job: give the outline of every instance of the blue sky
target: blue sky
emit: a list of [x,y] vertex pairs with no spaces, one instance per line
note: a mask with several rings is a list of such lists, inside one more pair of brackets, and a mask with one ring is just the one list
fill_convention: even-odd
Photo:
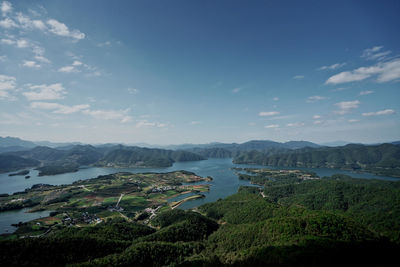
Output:
[[0,136],[15,136],[30,140],[73,141],[92,143],[111,142],[164,144],[222,142],[242,142],[253,139],[266,139],[278,141],[305,140],[321,143],[339,140],[369,143],[400,140],[400,15],[400,1],[58,1],[1,1],[0,34]]

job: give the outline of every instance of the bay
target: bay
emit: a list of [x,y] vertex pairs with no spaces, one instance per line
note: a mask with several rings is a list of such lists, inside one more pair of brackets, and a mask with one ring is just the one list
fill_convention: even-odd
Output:
[[[209,192],[203,194],[207,197],[186,202],[179,206],[182,209],[188,209],[196,207],[205,203],[216,201],[221,198],[224,198],[237,192],[240,185],[252,185],[247,181],[239,180],[236,174],[231,168],[235,167],[242,168],[260,168],[283,169],[298,169],[312,171],[321,177],[328,176],[335,174],[344,174],[355,178],[376,179],[394,181],[399,181],[400,179],[386,176],[380,176],[368,173],[358,173],[344,170],[321,168],[280,168],[256,165],[238,164],[232,163],[232,159],[226,158],[224,159],[210,159],[201,161],[181,162],[174,163],[173,166],[165,168],[116,168],[84,167],[80,168],[78,172],[62,174],[51,176],[38,176],[38,171],[31,169],[29,175],[32,177],[26,180],[24,176],[8,176],[9,173],[0,174],[0,193],[4,193],[11,194],[15,192],[23,191],[35,184],[41,183],[55,185],[70,184],[78,180],[84,180],[97,177],[97,176],[110,174],[118,172],[130,172],[134,173],[149,172],[169,172],[179,170],[184,170],[193,172],[203,177],[208,176],[214,177],[211,182],[205,182],[211,185]],[[12,230],[11,223],[25,222],[46,215],[41,213],[27,213],[25,210],[5,212],[0,213],[0,233]],[[176,201],[182,198],[178,197],[175,199],[169,201]]]

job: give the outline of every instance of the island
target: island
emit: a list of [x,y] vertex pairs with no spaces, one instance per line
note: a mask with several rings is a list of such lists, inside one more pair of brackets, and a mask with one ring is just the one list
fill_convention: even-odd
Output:
[[12,173],[11,173],[7,176],[25,176],[29,174],[31,172],[28,170],[23,170],[18,172]]

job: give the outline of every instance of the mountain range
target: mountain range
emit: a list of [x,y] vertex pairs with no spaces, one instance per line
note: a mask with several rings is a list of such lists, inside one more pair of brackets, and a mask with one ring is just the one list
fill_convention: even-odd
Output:
[[37,146],[31,149],[2,153],[0,155],[1,164],[0,165],[0,172],[7,172],[29,167],[38,167],[41,175],[51,175],[68,172],[73,172],[78,170],[79,166],[93,165],[97,166],[118,167],[166,167],[170,166],[177,161],[187,161],[202,160],[206,158],[188,151],[176,150],[155,149],[136,147],[130,147],[121,145],[96,147],[89,145],[76,145],[71,147],[61,147],[61,149],[53,148],[42,146]]
[[239,144],[233,143],[188,144],[167,146],[171,149],[159,148],[150,148],[112,144],[92,145],[86,145],[70,143],[51,143],[61,145],[55,148],[47,146],[38,146],[33,142],[11,137],[0,137],[0,172],[7,172],[29,167],[37,167],[42,175],[49,175],[77,171],[80,166],[135,167],[170,167],[174,162],[203,160],[209,158],[233,158],[234,163],[256,164],[272,166],[332,168],[367,171],[390,176],[400,176],[400,142],[394,142],[390,144],[373,145],[349,144],[345,146],[331,147],[323,146],[307,141],[292,141],[283,143],[266,140],[254,140]]

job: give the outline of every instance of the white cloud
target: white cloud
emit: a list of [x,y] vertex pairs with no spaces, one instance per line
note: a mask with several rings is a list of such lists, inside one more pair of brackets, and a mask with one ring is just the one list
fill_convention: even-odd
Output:
[[68,27],[65,24],[58,21],[54,19],[50,19],[46,21],[49,26],[49,31],[55,34],[60,36],[69,37],[73,38],[77,40],[80,40],[85,38],[85,34],[81,32],[78,30],[74,30],[70,31]]
[[32,23],[33,27],[38,29],[44,31],[48,28],[47,27],[41,20],[32,20]]
[[12,45],[16,43],[14,40],[8,39],[1,39],[1,43],[7,44],[8,45]]
[[383,47],[384,46],[374,46],[376,47],[369,48],[364,50],[361,56],[361,57],[366,59],[369,60],[381,60],[385,59],[387,55],[391,54],[391,51],[381,51]]
[[129,88],[127,89],[130,94],[137,94],[141,91],[139,89],[135,88]]
[[24,39],[20,39],[19,41],[18,39],[16,43],[18,48],[25,48],[30,46],[30,45],[28,41]]
[[1,11],[3,16],[5,16],[12,11],[12,7],[11,3],[7,1],[3,1],[1,5]]
[[375,112],[362,113],[362,116],[372,116],[389,115],[393,114],[396,112],[392,109],[387,109],[383,110]]
[[[13,18],[7,17],[0,21],[0,27],[7,28],[19,28],[25,30],[39,30],[43,32],[50,32],[56,35],[73,38],[75,40],[80,40],[85,38],[85,34],[77,30],[70,30],[67,25],[54,19],[48,19],[45,23],[41,20],[37,19],[32,19],[28,16],[20,12],[18,12]],[[1,8],[3,16],[5,16],[11,11],[12,7],[9,2],[2,2]],[[36,12],[36,16],[41,15]]]
[[349,88],[341,87],[339,88],[337,88],[330,91],[334,92],[338,92],[343,91],[348,89]]
[[31,91],[27,92],[22,93],[29,101],[40,100],[47,100],[62,99],[66,93],[66,92],[64,88],[61,83],[55,83],[57,84],[45,85],[47,84],[32,86],[30,86]]
[[126,114],[131,110],[127,109],[125,110],[83,110],[83,113],[94,117],[97,119],[108,120],[118,120],[123,123],[130,122],[132,119],[132,117]]
[[41,62],[46,63],[50,63],[50,59],[49,61],[45,56],[44,58],[45,49],[34,43],[26,39],[18,39],[20,40],[12,39],[8,39],[4,38],[0,40],[1,43],[9,45],[13,45],[18,48],[29,48],[31,49],[35,59]]
[[280,99],[278,97],[274,97],[273,100],[274,101],[278,101]]
[[24,60],[24,64],[23,62],[22,66],[30,68],[39,68],[42,67],[38,64],[36,63],[38,62],[33,61]]
[[340,73],[330,77],[326,82],[326,84],[335,84],[351,82],[356,81],[360,81],[370,77],[370,74],[362,73],[355,70],[356,71],[348,72],[350,71],[342,72]]
[[335,105],[340,109],[334,112],[341,115],[348,113],[353,109],[358,108],[360,101],[356,100],[352,101],[347,101],[339,102],[335,104]]
[[294,123],[288,123],[287,126],[290,127],[301,127],[305,125],[305,124],[301,122],[298,122]]
[[376,77],[376,81],[381,83],[384,82],[394,81],[395,80],[400,79],[400,59],[398,58],[393,60],[385,62],[379,62],[373,66],[367,67],[361,67],[352,71],[346,71],[332,76],[324,83],[329,84],[335,84],[346,83],[350,82],[361,81],[374,76]]
[[337,63],[327,66],[323,66],[318,69],[320,70],[334,70],[342,67],[346,65],[346,63]]
[[312,96],[308,97],[306,102],[311,103],[312,103],[322,100],[326,99],[326,97],[320,96],[315,95],[317,96]]
[[136,123],[136,127],[138,128],[147,127],[151,127],[164,128],[168,126],[168,124],[166,123],[154,122],[150,122],[146,120],[141,120]]
[[16,20],[19,24],[19,28],[20,27],[24,29],[33,29],[46,30],[47,28],[43,22],[39,20],[32,20],[27,16],[19,12],[18,14],[17,12]]
[[58,103],[44,102],[32,102],[31,105],[32,108],[39,109],[48,110],[52,110],[53,113],[60,114],[70,114],[82,111],[87,109],[91,106],[87,104],[76,105],[72,106],[63,105]]
[[235,88],[232,90],[232,94],[233,92],[234,94],[239,92],[240,90],[241,92],[241,88]]
[[59,67],[58,72],[70,73],[74,73],[81,72],[74,67],[76,66],[65,66],[60,68]]
[[18,26],[13,20],[9,18],[4,18],[6,19],[0,20],[0,27],[2,27],[8,29],[16,27],[18,27]]
[[0,99],[5,98],[10,98],[9,91],[11,91],[15,89],[16,87],[16,78],[11,76],[3,75],[0,74]]
[[83,64],[81,61],[75,60],[72,64],[72,66],[79,66]]
[[313,119],[320,119],[322,117],[319,115],[315,115],[314,114]]
[[190,124],[193,125],[197,125],[203,123],[200,121],[191,121]]
[[323,123],[323,121],[319,120],[317,120],[313,122],[315,125],[318,125]]
[[[97,68],[84,63],[79,60],[76,60],[76,59],[69,65],[65,66],[58,69],[58,72],[71,73],[77,73],[83,71],[87,72],[86,73],[86,76],[90,77],[91,76],[100,76],[101,74],[101,72],[97,70]],[[78,57],[74,56],[72,57],[76,58]]]
[[109,41],[108,41],[101,43],[97,44],[98,47],[110,47],[111,46],[111,42]]
[[[100,120],[116,120],[122,123],[132,122],[132,117],[127,114],[131,109],[121,110],[91,110],[89,104],[84,104],[74,105],[70,106],[52,102],[33,102],[29,105],[33,108],[37,109],[48,110],[56,114],[69,114],[81,112],[83,114],[88,115]],[[158,123],[154,126],[160,127],[164,127],[165,124]]]
[[88,77],[97,77],[102,75],[102,72],[100,71],[94,71],[85,75]]
[[271,111],[269,112],[259,112],[259,114],[257,115],[262,116],[272,116],[279,115],[280,113],[276,111]]
[[40,55],[36,55],[34,58],[39,61],[46,63],[50,63],[50,60],[45,57]]
[[302,79],[305,77],[302,75],[297,75],[292,78],[294,79]]
[[264,128],[269,129],[275,128],[279,128],[279,125],[275,124],[270,124],[272,125],[268,125],[264,126]]
[[349,119],[348,122],[351,123],[359,122],[361,120],[355,119]]
[[358,94],[361,96],[371,94],[375,92],[371,90],[365,90],[367,91],[362,91]]
[[[36,56],[44,58],[43,56],[45,52],[45,49],[44,48],[34,44],[31,45],[32,51],[35,55]],[[49,60],[47,59],[46,59],[47,61]]]

